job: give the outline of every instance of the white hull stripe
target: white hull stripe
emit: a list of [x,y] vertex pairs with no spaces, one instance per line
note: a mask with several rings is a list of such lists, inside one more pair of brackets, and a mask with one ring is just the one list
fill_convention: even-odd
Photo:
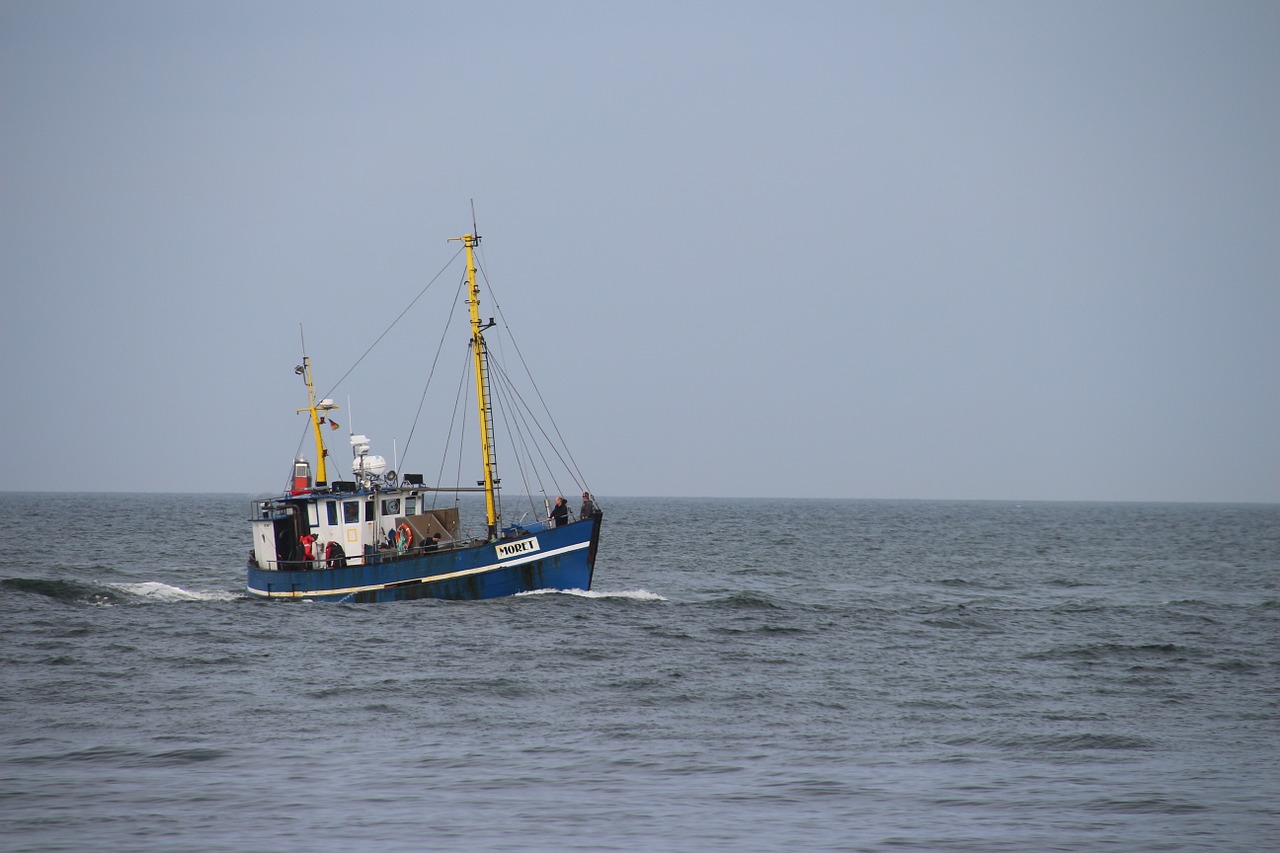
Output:
[[548,551],[537,552],[516,558],[487,565],[443,574],[404,579],[391,582],[344,588],[326,589],[319,589],[307,591],[264,591],[249,587],[245,587],[250,594],[262,597],[302,598],[324,595],[348,595],[363,592],[391,588],[429,581],[438,581],[485,573],[555,556],[589,547],[590,542],[580,542],[572,545]]

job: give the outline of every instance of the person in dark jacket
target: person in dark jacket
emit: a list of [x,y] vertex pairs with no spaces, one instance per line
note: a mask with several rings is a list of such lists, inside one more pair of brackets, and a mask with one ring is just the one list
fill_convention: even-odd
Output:
[[586,520],[592,517],[596,511],[596,506],[589,493],[585,491],[582,495],[582,503],[579,516],[580,520]]
[[555,504],[547,520],[554,526],[562,526],[568,523],[569,510],[567,504],[562,496],[558,496],[555,501]]

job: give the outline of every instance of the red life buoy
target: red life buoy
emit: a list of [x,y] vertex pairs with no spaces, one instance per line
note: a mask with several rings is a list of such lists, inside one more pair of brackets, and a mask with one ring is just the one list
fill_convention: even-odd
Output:
[[413,538],[413,530],[405,523],[401,523],[397,529],[397,550],[402,553],[406,551],[412,546]]

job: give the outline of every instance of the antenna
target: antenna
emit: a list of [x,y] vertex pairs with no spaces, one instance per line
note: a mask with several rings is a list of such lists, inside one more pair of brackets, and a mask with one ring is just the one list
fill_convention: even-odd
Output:
[[474,199],[471,199],[471,207],[473,222],[473,227],[472,232],[473,236],[478,237],[478,227],[476,221],[476,213]]

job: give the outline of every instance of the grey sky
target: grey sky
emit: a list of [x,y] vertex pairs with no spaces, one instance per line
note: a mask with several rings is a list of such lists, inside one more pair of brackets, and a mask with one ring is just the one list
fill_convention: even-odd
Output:
[[[337,377],[452,254],[476,201],[489,271],[578,460],[601,495],[1280,501],[1280,3],[854,3],[4,2],[0,2],[0,376],[5,404],[0,488],[259,492],[278,488],[299,434],[298,323],[320,376]],[[349,387],[360,432],[404,440],[385,387]]]

